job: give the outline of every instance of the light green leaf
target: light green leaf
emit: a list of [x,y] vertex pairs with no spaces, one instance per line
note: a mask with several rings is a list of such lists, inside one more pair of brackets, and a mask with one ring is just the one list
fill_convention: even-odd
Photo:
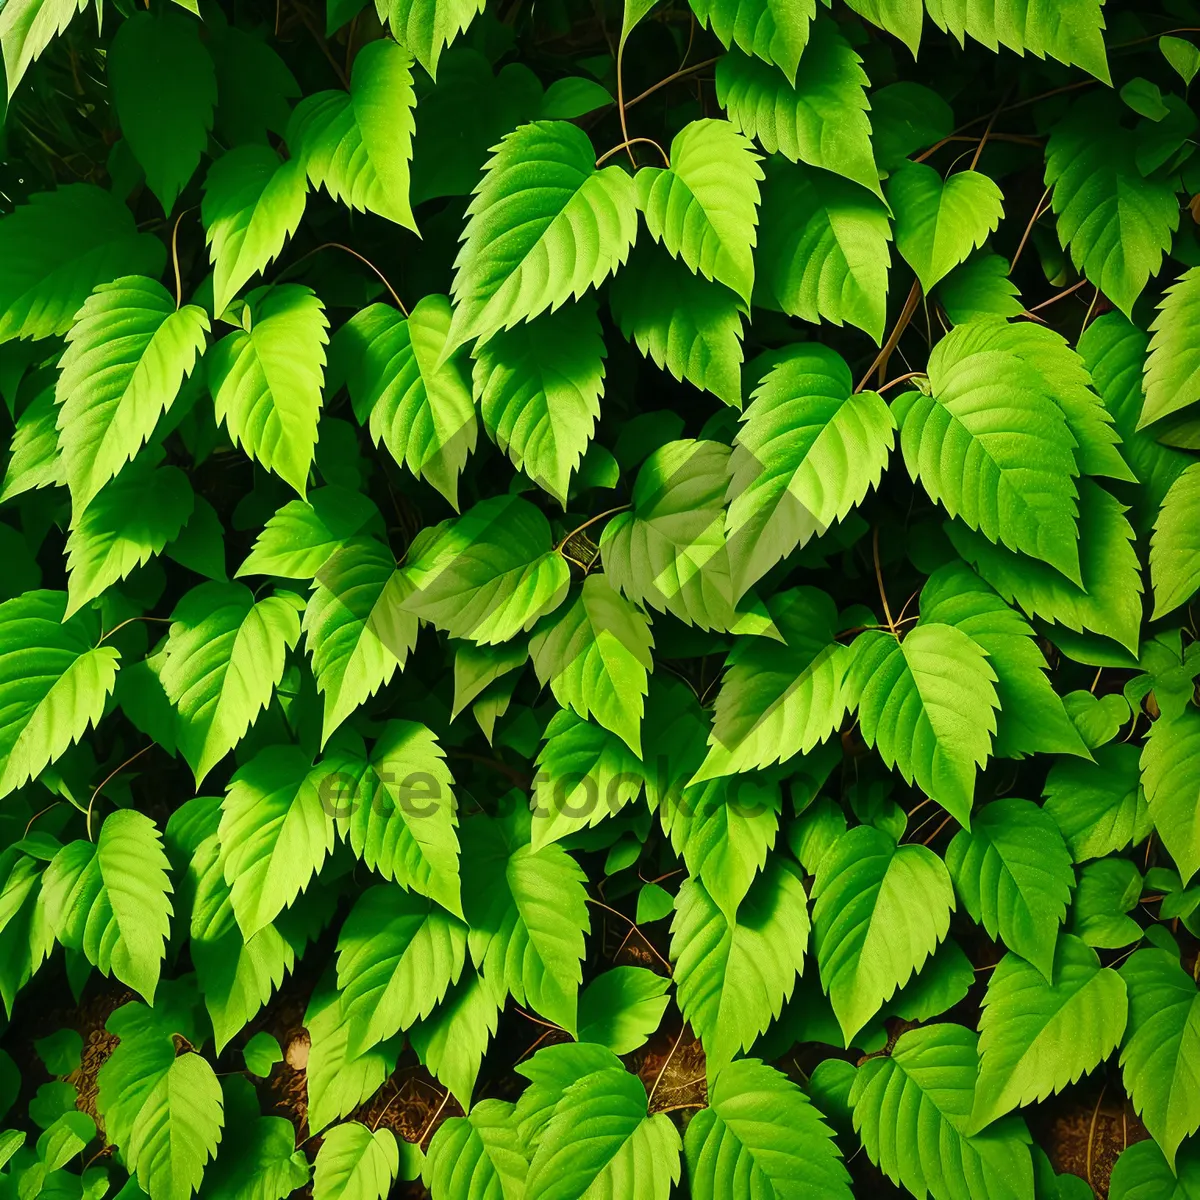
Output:
[[179,745],[198,782],[239,742],[264,709],[283,676],[286,652],[294,647],[301,631],[295,606],[279,596],[268,596],[256,602],[251,591],[242,584],[209,582],[192,589],[180,600],[174,611],[160,676],[165,690],[180,719]]
[[1019,328],[993,318],[958,326],[936,345],[928,363],[930,395],[919,389],[902,394],[892,406],[901,428],[901,445],[910,476],[921,481],[930,497],[990,540],[1048,562],[1071,581],[1079,582],[1075,440],[1054,392],[1055,378],[1018,353]]
[[1139,750],[1134,746],[1119,743],[1098,747],[1093,751],[1095,762],[1056,759],[1051,767],[1045,783],[1045,809],[1055,818],[1076,862],[1102,857],[1139,842],[1151,831],[1152,823],[1139,780]]
[[112,102],[125,140],[144,171],[148,187],[157,196],[166,214],[172,213],[176,198],[195,172],[211,131],[217,95],[217,79],[213,61],[200,36],[200,22],[169,9],[155,13],[135,12],[122,21],[107,53],[106,62]]
[[260,1078],[266,1078],[275,1064],[283,1060],[283,1052],[274,1036],[265,1030],[261,1030],[250,1038],[243,1049],[243,1054],[247,1069],[254,1075]]
[[916,58],[921,38],[923,11],[920,0],[847,0],[848,6],[879,27],[891,33],[902,41]]
[[0,491],[0,503],[39,488],[56,485],[65,486],[66,480],[58,449],[57,412],[54,389],[52,384],[39,393],[25,408],[17,419]]
[[670,951],[680,1011],[703,1043],[710,1078],[739,1052],[750,1048],[790,998],[802,969],[809,929],[807,898],[802,883],[782,858],[771,859],[740,906],[738,923],[731,925],[697,879],[686,879],[676,896]]
[[620,271],[611,286],[609,297],[613,317],[624,336],[635,344],[640,352],[676,378],[708,391],[733,408],[740,407],[742,392],[741,369],[744,307],[729,289],[699,277],[650,242],[634,250],[626,267]]
[[705,119],[688,123],[672,140],[669,168],[642,167],[637,174],[638,203],[652,237],[694,272],[730,288],[748,307],[753,289],[755,231],[762,169],[750,143],[728,121]]
[[338,986],[342,994],[342,1010],[349,1024],[348,1052],[355,1057],[428,1016],[462,974],[467,948],[467,929],[460,920],[425,898],[390,883],[373,887],[362,893],[343,925],[338,941]]
[[802,0],[788,5],[777,0],[689,0],[692,10],[702,25],[710,28],[728,49],[735,43],[748,55],[755,55],[765,62],[779,67],[791,82],[795,80],[798,65],[809,39],[810,25],[817,13],[816,0]]
[[1129,1023],[1121,1054],[1124,1084],[1138,1113],[1172,1169],[1176,1169],[1176,1155],[1181,1143],[1200,1128],[1200,1081],[1196,1069],[1200,1047],[1200,990],[1174,957],[1163,950],[1147,949],[1136,952],[1123,966],[1120,973],[1128,989]]
[[1200,586],[1200,529],[1195,518],[1200,509],[1200,465],[1194,465],[1187,468],[1171,486],[1163,500],[1151,540],[1150,567],[1154,593],[1154,620],[1188,602]]
[[822,857],[814,884],[813,937],[823,990],[829,995],[847,1046],[880,1007],[919,970],[946,935],[955,901],[946,865],[923,845],[897,846],[890,836],[869,825],[860,825],[843,834]]
[[1179,1157],[1174,1170],[1167,1162],[1161,1150],[1153,1140],[1147,1139],[1128,1147],[1119,1157],[1112,1171],[1109,1194],[1112,1200],[1191,1200],[1200,1193],[1200,1155],[1189,1145]]
[[[137,232],[132,212],[118,198],[91,184],[68,184],[50,192],[37,193],[0,221],[0,260],[5,263],[0,285],[0,343],[16,338],[41,338],[68,333],[78,312],[94,288],[120,276],[160,274],[165,262],[165,246],[156,236]],[[0,21],[21,8],[9,2],[0,13]]]
[[69,336],[57,384],[59,445],[76,521],[107,481],[114,478],[152,435],[161,416],[169,410],[204,349],[209,322],[204,310],[191,304],[176,311],[174,300],[161,284],[141,276],[128,276],[98,287],[84,302]]
[[984,250],[971,255],[967,260],[951,270],[937,286],[936,295],[952,324],[961,324],[979,317],[996,316],[1007,318],[1020,315],[1025,310],[1017,287],[1009,277],[1010,263],[1001,256]]
[[835,642],[837,612],[828,594],[803,586],[777,595],[769,600],[769,610],[787,645],[759,638],[737,638],[726,660],[726,669],[716,701],[708,753],[692,782],[766,767],[812,750],[837,729],[844,713],[843,682],[847,651]]
[[822,319],[840,327],[844,322],[864,330],[879,344],[884,333],[892,234],[886,210],[877,199],[864,195],[860,187],[839,175],[773,157],[767,160],[759,217],[756,302],[817,325]]
[[130,466],[101,489],[81,515],[67,539],[68,601],[65,617],[69,617],[159,553],[178,536],[194,510],[194,495],[188,477],[176,467],[154,467],[148,460]]
[[492,333],[555,308],[597,286],[625,260],[636,236],[637,214],[633,179],[619,166],[596,169],[593,145],[581,129],[564,121],[535,121],[505,136],[489,161],[468,209],[469,218],[458,257],[453,288],[455,311],[442,358],[471,338],[487,339]]
[[436,79],[438,64],[442,51],[470,26],[475,16],[484,11],[485,0],[376,0],[376,8],[381,20],[386,20],[396,40],[410,52],[432,78]]
[[304,614],[303,629],[319,692],[324,696],[322,745],[346,718],[390,681],[397,670],[403,667],[417,639],[418,619],[401,606],[407,588],[389,549],[372,538],[353,538],[333,554],[319,570]]
[[319,789],[326,775],[322,767],[312,768],[310,758],[297,746],[268,746],[234,773],[223,801],[219,833],[224,855],[224,872],[237,922],[245,939],[251,938],[292,905],[317,874],[334,845],[334,828]]
[[1071,934],[1059,936],[1050,983],[1031,965],[1010,951],[991,974],[980,1020],[980,1072],[969,1127],[975,1133],[1016,1107],[1042,1100],[1072,1083],[1101,1063],[1120,1043],[1127,1023],[1126,984],[1114,969],[1101,967],[1096,952]]
[[596,977],[579,996],[579,1041],[603,1045],[618,1055],[628,1054],[640,1047],[657,1029],[669,1002],[669,980],[644,968],[632,966],[621,966],[606,971]]
[[148,816],[123,808],[109,815],[100,827],[96,843],[80,840],[64,845],[46,869],[42,885],[47,917],[60,943],[80,952],[106,976],[112,975],[153,1003],[169,929],[171,887],[167,875],[168,862],[157,827]]
[[[359,1122],[349,1122],[337,1126],[326,1133],[316,1159],[313,1192],[314,1200],[385,1200],[401,1170],[400,1148],[392,1131],[386,1128],[373,1131]],[[406,1149],[406,1158],[412,1153]]]
[[374,304],[360,311],[340,329],[331,348],[332,360],[345,376],[357,419],[368,424],[375,445],[384,444],[395,460],[432,485],[458,510],[457,480],[476,443],[477,423],[470,385],[460,357],[443,362],[451,320],[450,304],[444,296],[430,295],[419,301],[407,318],[384,304]]
[[851,1092],[854,1124],[869,1158],[894,1182],[916,1196],[930,1195],[935,1200],[1034,1200],[1034,1182],[1026,1129],[1018,1117],[1009,1118],[985,1132],[967,1136],[978,1066],[975,1034],[961,1025],[941,1023],[910,1030],[899,1037],[890,1054],[870,1058],[859,1067]]
[[805,1196],[815,1200],[850,1200],[850,1180],[828,1125],[801,1089],[779,1071],[753,1058],[728,1063],[717,1074],[709,1090],[708,1106],[694,1115],[687,1127],[684,1145],[692,1196],[697,1200],[749,1200],[753,1197]]
[[38,776],[47,765],[56,761],[101,717],[114,686],[120,655],[113,646],[97,645],[100,624],[93,613],[81,613],[64,623],[67,596],[65,592],[34,590],[0,604],[0,796],[5,796]]
[[7,84],[7,99],[11,100],[26,70],[42,53],[54,38],[64,32],[75,14],[86,10],[88,0],[11,0],[0,11],[0,41]]
[[617,734],[637,756],[641,753],[640,729],[652,660],[653,639],[647,617],[615,591],[602,574],[589,574],[572,600],[544,619],[530,640],[530,653],[538,679],[544,685],[548,683],[557,701],[584,719],[593,716],[599,724]]
[[854,392],[849,368],[837,352],[816,343],[798,343],[774,354],[771,368],[756,390],[744,415],[729,465],[729,504],[726,525],[736,597],[792,551],[849,514],[880,481],[894,442],[895,420],[877,392]]
[[908,157],[928,148],[954,132],[955,122],[953,111],[944,98],[931,87],[908,81],[900,81],[872,91],[873,121],[873,148],[880,171],[890,172],[902,165]]
[[513,1104],[489,1098],[474,1106],[465,1117],[450,1117],[439,1125],[429,1145],[422,1178],[435,1200],[523,1200],[528,1164],[513,1117]]
[[307,288],[292,283],[256,289],[247,296],[246,328],[234,331],[212,347],[207,359],[217,421],[224,423],[232,439],[263,466],[277,474],[304,496],[317,438],[317,425],[321,411],[328,323],[321,301]]
[[1200,868],[1200,718],[1200,714],[1190,704],[1180,715],[1171,717],[1163,715],[1153,723],[1141,754],[1141,776],[1151,819],[1158,834],[1175,863],[1186,885]]
[[1070,854],[1053,817],[1028,800],[1006,799],[987,804],[976,813],[971,831],[961,830],[946,849],[945,862],[959,895],[973,920],[983,925],[989,935],[1032,963],[1048,981],[1052,976],[1058,927],[1064,921],[1075,878]]
[[452,637],[486,645],[505,642],[530,629],[546,614],[552,612],[565,600],[571,574],[565,559],[554,549],[550,525],[543,513],[527,500],[511,494],[481,501],[461,516],[424,531],[411,547],[403,568],[406,589],[404,609],[446,631]]
[[926,294],[994,233],[1004,213],[1002,192],[992,179],[974,170],[959,171],[943,181],[937,171],[923,163],[911,163],[896,171],[888,180],[886,194],[895,216],[896,248],[913,269]]
[[1118,123],[1117,101],[1092,96],[1078,105],[1052,130],[1046,152],[1046,185],[1052,187],[1052,206],[1058,220],[1058,236],[1063,248],[1069,247],[1074,265],[1127,316],[1151,275],[1156,275],[1180,218],[1173,186],[1166,178],[1143,178],[1136,165],[1136,135]]
[[570,479],[592,437],[604,386],[606,353],[596,303],[587,298],[496,334],[476,349],[472,381],[485,429],[514,465],[565,507]]
[[848,707],[858,706],[860,726],[867,744],[876,747],[886,765],[895,767],[968,828],[977,768],[984,766],[990,753],[999,703],[995,687],[997,677],[983,649],[962,630],[950,625],[922,622],[901,641],[881,629],[860,633],[852,645],[846,681]]
[[244,285],[279,256],[287,240],[295,234],[304,212],[307,188],[303,165],[297,158],[282,162],[271,148],[253,144],[233,148],[216,160],[206,175],[201,213],[214,272],[213,285],[214,312],[221,315]]
[[1151,424],[1200,400],[1200,357],[1189,335],[1200,315],[1200,268],[1193,268],[1183,273],[1168,289],[1158,307],[1158,313],[1150,327],[1153,334],[1145,367],[1144,389],[1145,401],[1138,428]]
[[1200,50],[1191,42],[1175,36],[1164,36],[1159,38],[1158,44],[1163,56],[1184,81],[1185,85],[1189,85],[1200,70]]
[[566,1090],[540,1136],[526,1179],[526,1194],[544,1200],[568,1200],[586,1195],[637,1195],[640,1200],[667,1200],[680,1176],[680,1137],[669,1117],[662,1113],[648,1115],[646,1092],[639,1078],[616,1066],[583,1077]]
[[496,1030],[500,1011],[494,988],[474,970],[469,970],[449,990],[444,1000],[428,1018],[416,1022],[408,1031],[409,1041],[423,1064],[453,1094],[465,1111],[470,1111],[472,1095],[483,1057]]
[[372,212],[416,232],[409,194],[415,97],[410,53],[391,39],[383,38],[364,44],[354,58],[349,93],[338,90],[320,92],[305,98],[294,108],[285,137],[293,158],[300,160],[314,188],[324,186],[330,196],[355,210]]
[[767,153],[781,152],[788,159],[831,171],[882,195],[870,143],[869,102],[864,91],[869,82],[860,59],[829,18],[814,20],[800,70],[794,85],[778,69],[732,50],[718,61],[716,72],[717,98],[733,125],[747,136],[756,139]]

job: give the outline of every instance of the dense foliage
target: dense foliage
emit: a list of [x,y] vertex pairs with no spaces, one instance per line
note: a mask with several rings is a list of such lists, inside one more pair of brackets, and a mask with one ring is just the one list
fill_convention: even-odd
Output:
[[0,384],[8,450],[0,494],[0,1199],[283,1200],[432,1195],[433,1200],[839,1200],[907,1193],[921,1200],[1166,1200],[1200,1196],[1200,646],[1192,606],[1200,573],[1200,159],[1190,85],[1200,69],[1200,3],[1168,0],[625,0],[284,0],[219,6],[209,0],[0,0],[7,96],[0,180]]

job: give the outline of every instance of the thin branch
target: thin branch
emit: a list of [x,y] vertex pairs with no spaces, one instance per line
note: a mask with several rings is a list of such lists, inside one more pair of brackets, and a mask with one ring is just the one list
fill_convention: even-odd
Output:
[[1092,1178],[1093,1152],[1096,1129],[1099,1114],[1107,1086],[1106,1080],[1102,1087],[1092,1115],[1089,1130],[1086,1158],[1086,1176],[1089,1186],[1093,1186]]
[[1051,187],[1047,187],[1035,208],[1032,216],[1026,227],[1009,267],[1008,275],[1011,275],[1023,251],[1036,223],[1046,210],[1045,205],[1051,193]]
[[681,1042],[686,1026],[684,1024],[681,1028],[675,1042],[664,1061],[659,1071],[648,1097],[647,1106],[648,1110],[651,1108],[655,1094],[666,1070],[678,1047]]
[[975,150],[969,169],[975,171],[983,150],[992,132],[995,122],[999,116],[1008,94],[1012,94],[1010,88],[993,113]]
[[56,799],[52,803],[36,813],[30,818],[24,830],[22,837],[23,839],[28,836],[31,829],[36,820],[64,802],[60,799]]
[[625,105],[626,110],[636,105],[658,90],[679,79],[700,71],[715,64],[719,60],[718,56],[679,70],[661,80],[644,91]]
[[630,148],[636,144],[649,144],[654,146],[662,157],[668,169],[671,165],[669,157],[661,145],[652,138],[644,137],[634,137],[626,140],[602,154],[596,161],[597,168],[614,155],[618,153],[623,149],[628,149],[631,162],[636,168],[637,164]]
[[601,908],[624,921],[633,929],[637,931],[640,938],[647,947],[664,966],[669,974],[673,974],[670,962],[665,959],[637,924],[625,914],[601,901],[589,896],[587,902]]
[[623,504],[598,514],[571,531],[561,540],[556,548],[557,552],[561,553],[562,549],[571,538],[584,531],[592,525],[610,516],[630,508],[631,504]]
[[116,775],[154,747],[157,743],[151,742],[113,770],[94,790],[89,801],[86,812],[86,830],[88,841],[92,841],[91,826],[91,819],[94,802],[100,792]]
[[[917,163],[924,162],[938,150],[951,143],[979,143],[983,139],[968,135],[952,134],[942,139],[913,159]],[[1044,139],[1022,134],[992,133],[989,140],[1036,146],[1042,146]]]
[[1083,287],[1089,281],[1085,278],[1080,280],[1075,284],[1059,293],[1047,300],[1040,303],[1027,311],[1024,315],[1030,315],[1055,303],[1071,295]]
[[880,382],[883,382],[882,374],[904,331],[911,319],[919,302],[921,291],[919,280],[914,280],[908,296],[890,335],[866,373],[855,389],[855,393],[863,391],[877,369],[881,372]]
[[952,815],[947,815],[934,831],[923,841],[923,845],[928,846],[938,835],[949,822],[954,819]]
[[110,637],[114,635],[127,625],[137,621],[144,621],[156,623],[171,623],[171,618],[158,618],[142,615],[131,617],[126,619],[101,636],[97,643],[97,647]]
[[923,371],[910,371],[889,381],[877,389],[878,394],[882,394],[894,386],[915,378],[928,378],[927,373]]
[[447,1089],[438,1108],[432,1115],[419,1135],[416,1144],[419,1147],[435,1123],[451,1097],[451,1091]]
[[1097,287],[1090,305],[1085,315],[1083,323],[1080,330],[1080,338],[1086,330],[1091,320],[1098,301],[1100,297],[1100,289]]
[[183,218],[193,208],[189,208],[180,212],[174,224],[171,241],[171,251],[175,283],[176,305],[176,312],[180,309],[182,301],[182,288],[177,243],[177,238],[179,226]]
[[349,80],[346,73],[331,51],[327,41],[319,29],[313,22],[312,18],[303,3],[299,3],[294,6],[302,22],[308,30],[332,68],[343,88],[349,89]]
[[387,278],[372,262],[359,252],[344,244],[337,242],[326,242],[307,252],[288,266],[287,270],[293,269],[308,258],[325,249],[330,248],[339,249],[351,255],[368,267],[381,281],[391,296],[396,306],[406,318],[410,314]]
[[626,38],[626,32],[623,28],[616,57],[617,105],[624,148],[626,149],[631,164],[636,170],[637,164],[632,149],[632,143],[629,136],[623,86],[623,57]]
[[883,606],[888,627],[893,637],[899,640],[895,625],[892,616],[882,577],[879,549],[879,535],[878,526],[876,526],[873,533],[873,540],[872,544],[875,573],[879,591]]

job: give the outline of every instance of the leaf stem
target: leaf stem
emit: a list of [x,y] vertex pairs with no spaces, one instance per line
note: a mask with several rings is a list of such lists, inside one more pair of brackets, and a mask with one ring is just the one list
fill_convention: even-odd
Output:
[[179,226],[183,218],[193,208],[189,208],[180,212],[174,224],[171,240],[171,251],[175,283],[176,311],[180,309],[182,301],[182,289],[180,268],[178,255],[177,238]]
[[888,628],[894,638],[899,639],[892,616],[882,577],[879,549],[879,530],[877,525],[873,532],[872,548],[875,574]]
[[658,90],[679,79],[704,69],[715,64],[721,56],[717,56],[685,68],[680,69],[648,88],[625,105],[626,109],[631,108]]
[[565,545],[575,536],[584,531],[594,524],[606,518],[631,508],[633,506],[627,503],[607,510],[590,518],[581,525],[574,529],[563,538],[555,548],[556,552],[561,554]]
[[1040,303],[1027,311],[1025,315],[1029,315],[1049,306],[1074,293],[1087,284],[1088,280],[1084,277],[1075,284],[1059,293],[1047,300]]
[[910,371],[893,379],[876,389],[878,394],[882,394],[894,386],[915,378],[928,378],[927,373],[923,371]]
[[407,318],[410,314],[386,277],[372,262],[359,252],[340,242],[326,242],[307,252],[288,266],[292,269],[310,257],[327,248],[337,248],[351,255],[367,266],[381,281],[391,296],[397,308]]
[[651,1109],[654,1097],[668,1066],[679,1046],[686,1028],[686,1024],[681,1026],[679,1033],[660,1069],[648,1096],[647,1105],[647,1111]]
[[89,841],[93,841],[91,830],[91,820],[94,801],[100,792],[116,775],[154,747],[157,743],[151,742],[113,770],[94,790],[88,804],[86,814],[86,832]]
[[1046,210],[1046,204],[1052,189],[1049,185],[1043,193],[1026,227],[1009,267],[1008,275],[1010,276],[1023,252],[1034,227]]
[[891,333],[864,376],[855,389],[856,393],[863,391],[877,369],[880,371],[880,382],[883,383],[883,372],[905,329],[911,320],[921,296],[921,289],[919,280],[914,279],[911,289],[895,325]]
[[[624,149],[626,149],[632,166],[636,169],[637,165],[632,149],[632,144],[629,137],[623,86],[623,57],[626,37],[623,29],[616,57],[617,100],[617,104]],[[597,167],[601,164],[598,160]]]
[[[659,143],[653,139],[646,137],[636,137],[631,139],[627,138],[626,140],[602,154],[596,161],[597,168],[614,155],[618,153],[623,149],[627,149],[636,144],[649,144],[654,146],[662,157],[667,168],[671,166],[669,156]],[[632,163],[636,168],[637,164],[633,156],[631,148],[629,154]]]

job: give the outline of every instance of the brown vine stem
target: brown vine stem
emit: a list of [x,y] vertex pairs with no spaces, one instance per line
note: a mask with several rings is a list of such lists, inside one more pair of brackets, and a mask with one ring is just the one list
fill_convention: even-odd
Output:
[[891,380],[879,387],[876,391],[881,395],[892,387],[915,378],[928,378],[927,373],[923,371],[910,371]]
[[326,39],[315,24],[303,3],[299,3],[294,6],[302,22],[308,30],[332,68],[343,88],[349,89],[349,81],[346,73],[332,52]]
[[1092,1181],[1093,1153],[1096,1128],[1099,1114],[1107,1087],[1107,1080],[1102,1087],[1092,1115],[1089,1131],[1086,1158],[1086,1175],[1089,1186],[1093,1186]]
[[1055,303],[1069,296],[1077,291],[1084,286],[1089,281],[1085,278],[1080,280],[1075,284],[1059,293],[1047,300],[1042,302],[1030,309],[1024,315],[1030,315]]
[[562,553],[563,548],[571,538],[584,531],[594,524],[606,518],[631,508],[631,504],[622,504],[592,517],[566,535],[555,548],[557,553]]
[[873,532],[872,547],[875,573],[879,591],[883,606],[888,627],[893,637],[899,640],[898,636],[883,582],[879,550],[879,531],[877,525]]
[[1012,272],[1021,256],[1037,222],[1046,210],[1046,204],[1051,192],[1051,187],[1047,187],[1036,206],[1019,243],[1017,250],[1010,264],[1008,273],[1011,277]]
[[652,1105],[653,1100],[664,1074],[681,1042],[686,1026],[681,1026],[679,1033],[660,1069],[648,1097],[647,1105],[648,1111]]
[[1003,107],[1005,96],[994,111],[977,145],[969,167],[973,172],[976,168],[983,150],[992,132],[995,122],[998,118]]
[[882,383],[887,364],[915,311],[921,295],[920,280],[914,280],[908,296],[895,325],[884,345],[855,389],[856,393],[863,391],[877,369],[880,371],[880,383]]
[[[978,143],[982,139],[968,135],[952,134],[942,139],[912,160],[917,163],[924,162],[938,150],[951,143]],[[1041,146],[1044,139],[1022,134],[992,133],[989,140],[1036,146]]]
[[653,139],[646,137],[636,137],[631,139],[627,139],[618,145],[613,147],[598,158],[595,164],[597,168],[614,155],[618,153],[623,149],[628,149],[631,162],[636,167],[636,161],[633,156],[631,147],[636,144],[649,144],[654,146],[662,157],[667,168],[671,166],[669,157],[660,144]]
[[381,281],[391,296],[397,308],[407,318],[409,313],[395,290],[386,277],[372,262],[359,252],[344,244],[337,242],[326,242],[307,252],[290,265],[289,269],[294,268],[310,257],[327,248],[337,248],[353,256],[369,268]]
[[719,56],[718,56],[679,70],[661,80],[641,93],[626,104],[626,109],[631,108],[660,89],[679,79],[698,72],[717,63]]
[[637,931],[641,939],[646,946],[665,967],[669,975],[673,973],[670,962],[662,956],[638,925],[631,918],[601,901],[589,896],[587,902],[601,908],[624,921],[633,929]]
[[451,1095],[450,1090],[447,1089],[438,1108],[432,1115],[419,1135],[416,1143],[419,1147],[433,1127],[449,1100]]
[[624,149],[626,149],[631,164],[636,170],[637,164],[632,149],[632,143],[629,136],[623,86],[623,57],[627,31],[623,29],[618,47],[616,59],[617,104]]
[[88,840],[92,842],[91,825],[91,819],[94,802],[100,792],[114,777],[131,764],[154,747],[157,743],[151,742],[113,770],[97,787],[92,794],[87,807],[86,816],[86,831]]
[[945,818],[929,836],[921,843],[927,847],[938,835],[950,821],[954,819],[951,815],[947,815]]
[[171,240],[171,252],[175,283],[176,305],[176,312],[180,309],[182,301],[182,287],[177,244],[178,229],[183,217],[194,209],[189,208],[180,212],[174,224]]

